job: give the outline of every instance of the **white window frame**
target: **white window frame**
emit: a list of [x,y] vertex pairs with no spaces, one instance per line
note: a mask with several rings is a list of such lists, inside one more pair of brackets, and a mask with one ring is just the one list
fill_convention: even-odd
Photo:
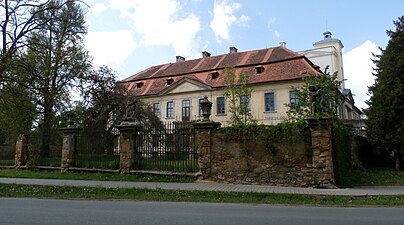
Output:
[[[216,115],[226,115],[227,106],[226,104],[226,100],[225,96],[217,96],[216,99]],[[218,99],[221,98],[223,99],[224,108],[224,112],[223,113],[219,113],[218,103]]]
[[[264,112],[273,113],[271,112],[276,112],[277,108],[276,99],[276,92],[272,90],[270,91],[268,91],[264,93]],[[268,94],[273,94],[273,110],[267,110],[267,100],[266,95]]]

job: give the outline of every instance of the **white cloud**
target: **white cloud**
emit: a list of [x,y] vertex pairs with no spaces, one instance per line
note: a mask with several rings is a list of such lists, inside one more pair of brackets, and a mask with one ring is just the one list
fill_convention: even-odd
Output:
[[97,3],[91,6],[91,13],[94,14],[98,14],[106,10],[107,10],[107,8],[104,4],[100,3]]
[[272,33],[273,37],[278,38],[281,36],[280,32],[277,30],[275,30],[272,28],[276,21],[276,18],[271,18],[267,23],[268,30]]
[[273,36],[277,38],[278,38],[282,35],[277,31],[276,30],[274,31],[273,32]]
[[119,69],[120,63],[127,59],[137,46],[134,40],[134,38],[131,32],[126,30],[120,30],[122,31],[106,32],[90,32],[86,35],[85,40],[85,44],[90,53],[94,58],[93,62],[95,67],[105,65]]
[[243,14],[243,15],[240,16],[238,22],[239,20],[240,25],[243,26],[248,26],[248,25],[250,21],[250,17],[247,16]]
[[234,15],[237,10],[241,9],[242,5],[239,3],[233,3],[228,0],[215,0],[214,5],[213,13],[214,13],[213,19],[210,24],[211,28],[214,32],[218,41],[225,40],[230,40],[230,28],[233,24],[237,23],[242,26],[246,26],[250,20],[249,16],[243,15],[237,17]]
[[372,58],[372,53],[380,54],[380,50],[378,48],[376,44],[369,40],[367,40],[361,45],[343,54],[344,71],[344,75],[347,80],[345,83],[346,88],[351,89],[354,95],[355,102],[358,108],[367,108],[368,106],[364,101],[369,100],[369,96],[367,96],[368,91],[368,87],[374,84],[375,77],[372,75],[374,64],[371,60]]
[[272,27],[275,22],[276,22],[276,18],[272,18],[267,22],[267,26],[270,31],[272,31]]
[[129,1],[115,0],[109,0],[111,7],[119,11],[121,17],[127,20],[129,24],[140,38],[139,45],[165,45],[172,46],[177,54],[185,56],[193,55],[196,48],[195,44],[196,35],[200,28],[200,20],[195,14],[189,14],[184,17],[180,17],[179,12],[181,8],[180,3],[175,0],[150,0],[146,1],[142,0],[133,0]]

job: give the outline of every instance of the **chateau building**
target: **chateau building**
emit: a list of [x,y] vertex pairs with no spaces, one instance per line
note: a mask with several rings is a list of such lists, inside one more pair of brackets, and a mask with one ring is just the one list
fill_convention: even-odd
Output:
[[[254,120],[261,124],[275,124],[285,120],[287,116],[288,104],[299,101],[293,91],[293,87],[298,87],[303,84],[302,78],[311,74],[318,75],[322,74],[320,67],[324,67],[322,56],[332,58],[331,71],[342,71],[342,57],[340,50],[342,46],[341,42],[329,41],[327,35],[324,40],[316,43],[314,50],[297,53],[286,48],[284,42],[279,46],[270,48],[240,52],[235,47],[231,47],[228,54],[213,56],[208,52],[204,51],[200,59],[187,60],[180,56],[176,56],[176,62],[153,66],[123,80],[122,84],[126,85],[129,91],[151,106],[155,114],[163,121],[190,121],[202,118],[199,102],[206,96],[213,103],[211,120],[229,125],[229,103],[224,94],[226,87],[225,78],[227,74],[225,68],[232,67],[236,75],[243,73],[249,76],[249,87],[253,89],[249,103],[249,109]],[[345,108],[339,112],[341,118],[359,118],[360,112],[353,104],[352,95],[345,90],[343,85],[340,92],[348,97],[343,104]],[[338,78],[343,82],[343,71]],[[351,111],[343,112],[349,106]],[[317,54],[324,50],[327,54]],[[319,67],[312,63],[320,63]],[[240,101],[247,101],[241,97]]]

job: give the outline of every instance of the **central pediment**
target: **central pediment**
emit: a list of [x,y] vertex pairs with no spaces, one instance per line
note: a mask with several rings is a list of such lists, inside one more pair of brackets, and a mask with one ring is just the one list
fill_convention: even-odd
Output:
[[203,91],[212,89],[211,88],[211,87],[197,80],[188,78],[182,78],[170,86],[163,90],[162,90],[161,94],[172,94],[177,93],[196,92]]

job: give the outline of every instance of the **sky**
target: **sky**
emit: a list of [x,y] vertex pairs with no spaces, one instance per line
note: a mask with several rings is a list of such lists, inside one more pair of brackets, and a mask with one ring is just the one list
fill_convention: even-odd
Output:
[[155,65],[175,62],[175,56],[179,55],[189,59],[201,58],[201,51],[207,51],[214,55],[227,54],[231,45],[237,47],[239,52],[278,46],[280,42],[286,42],[286,47],[296,52],[313,48],[315,42],[323,39],[323,32],[328,31],[332,32],[334,38],[340,39],[344,46],[343,51],[344,75],[346,79],[345,87],[351,89],[358,108],[368,108],[365,102],[368,98],[367,90],[374,82],[372,57],[372,53],[380,54],[378,47],[385,48],[389,40],[385,30],[395,29],[393,21],[404,14],[404,0],[392,0],[386,1],[372,0],[210,0],[85,0],[88,5],[86,17],[88,32],[84,41],[93,59],[94,67],[106,65],[115,71],[119,79],[123,79]]

